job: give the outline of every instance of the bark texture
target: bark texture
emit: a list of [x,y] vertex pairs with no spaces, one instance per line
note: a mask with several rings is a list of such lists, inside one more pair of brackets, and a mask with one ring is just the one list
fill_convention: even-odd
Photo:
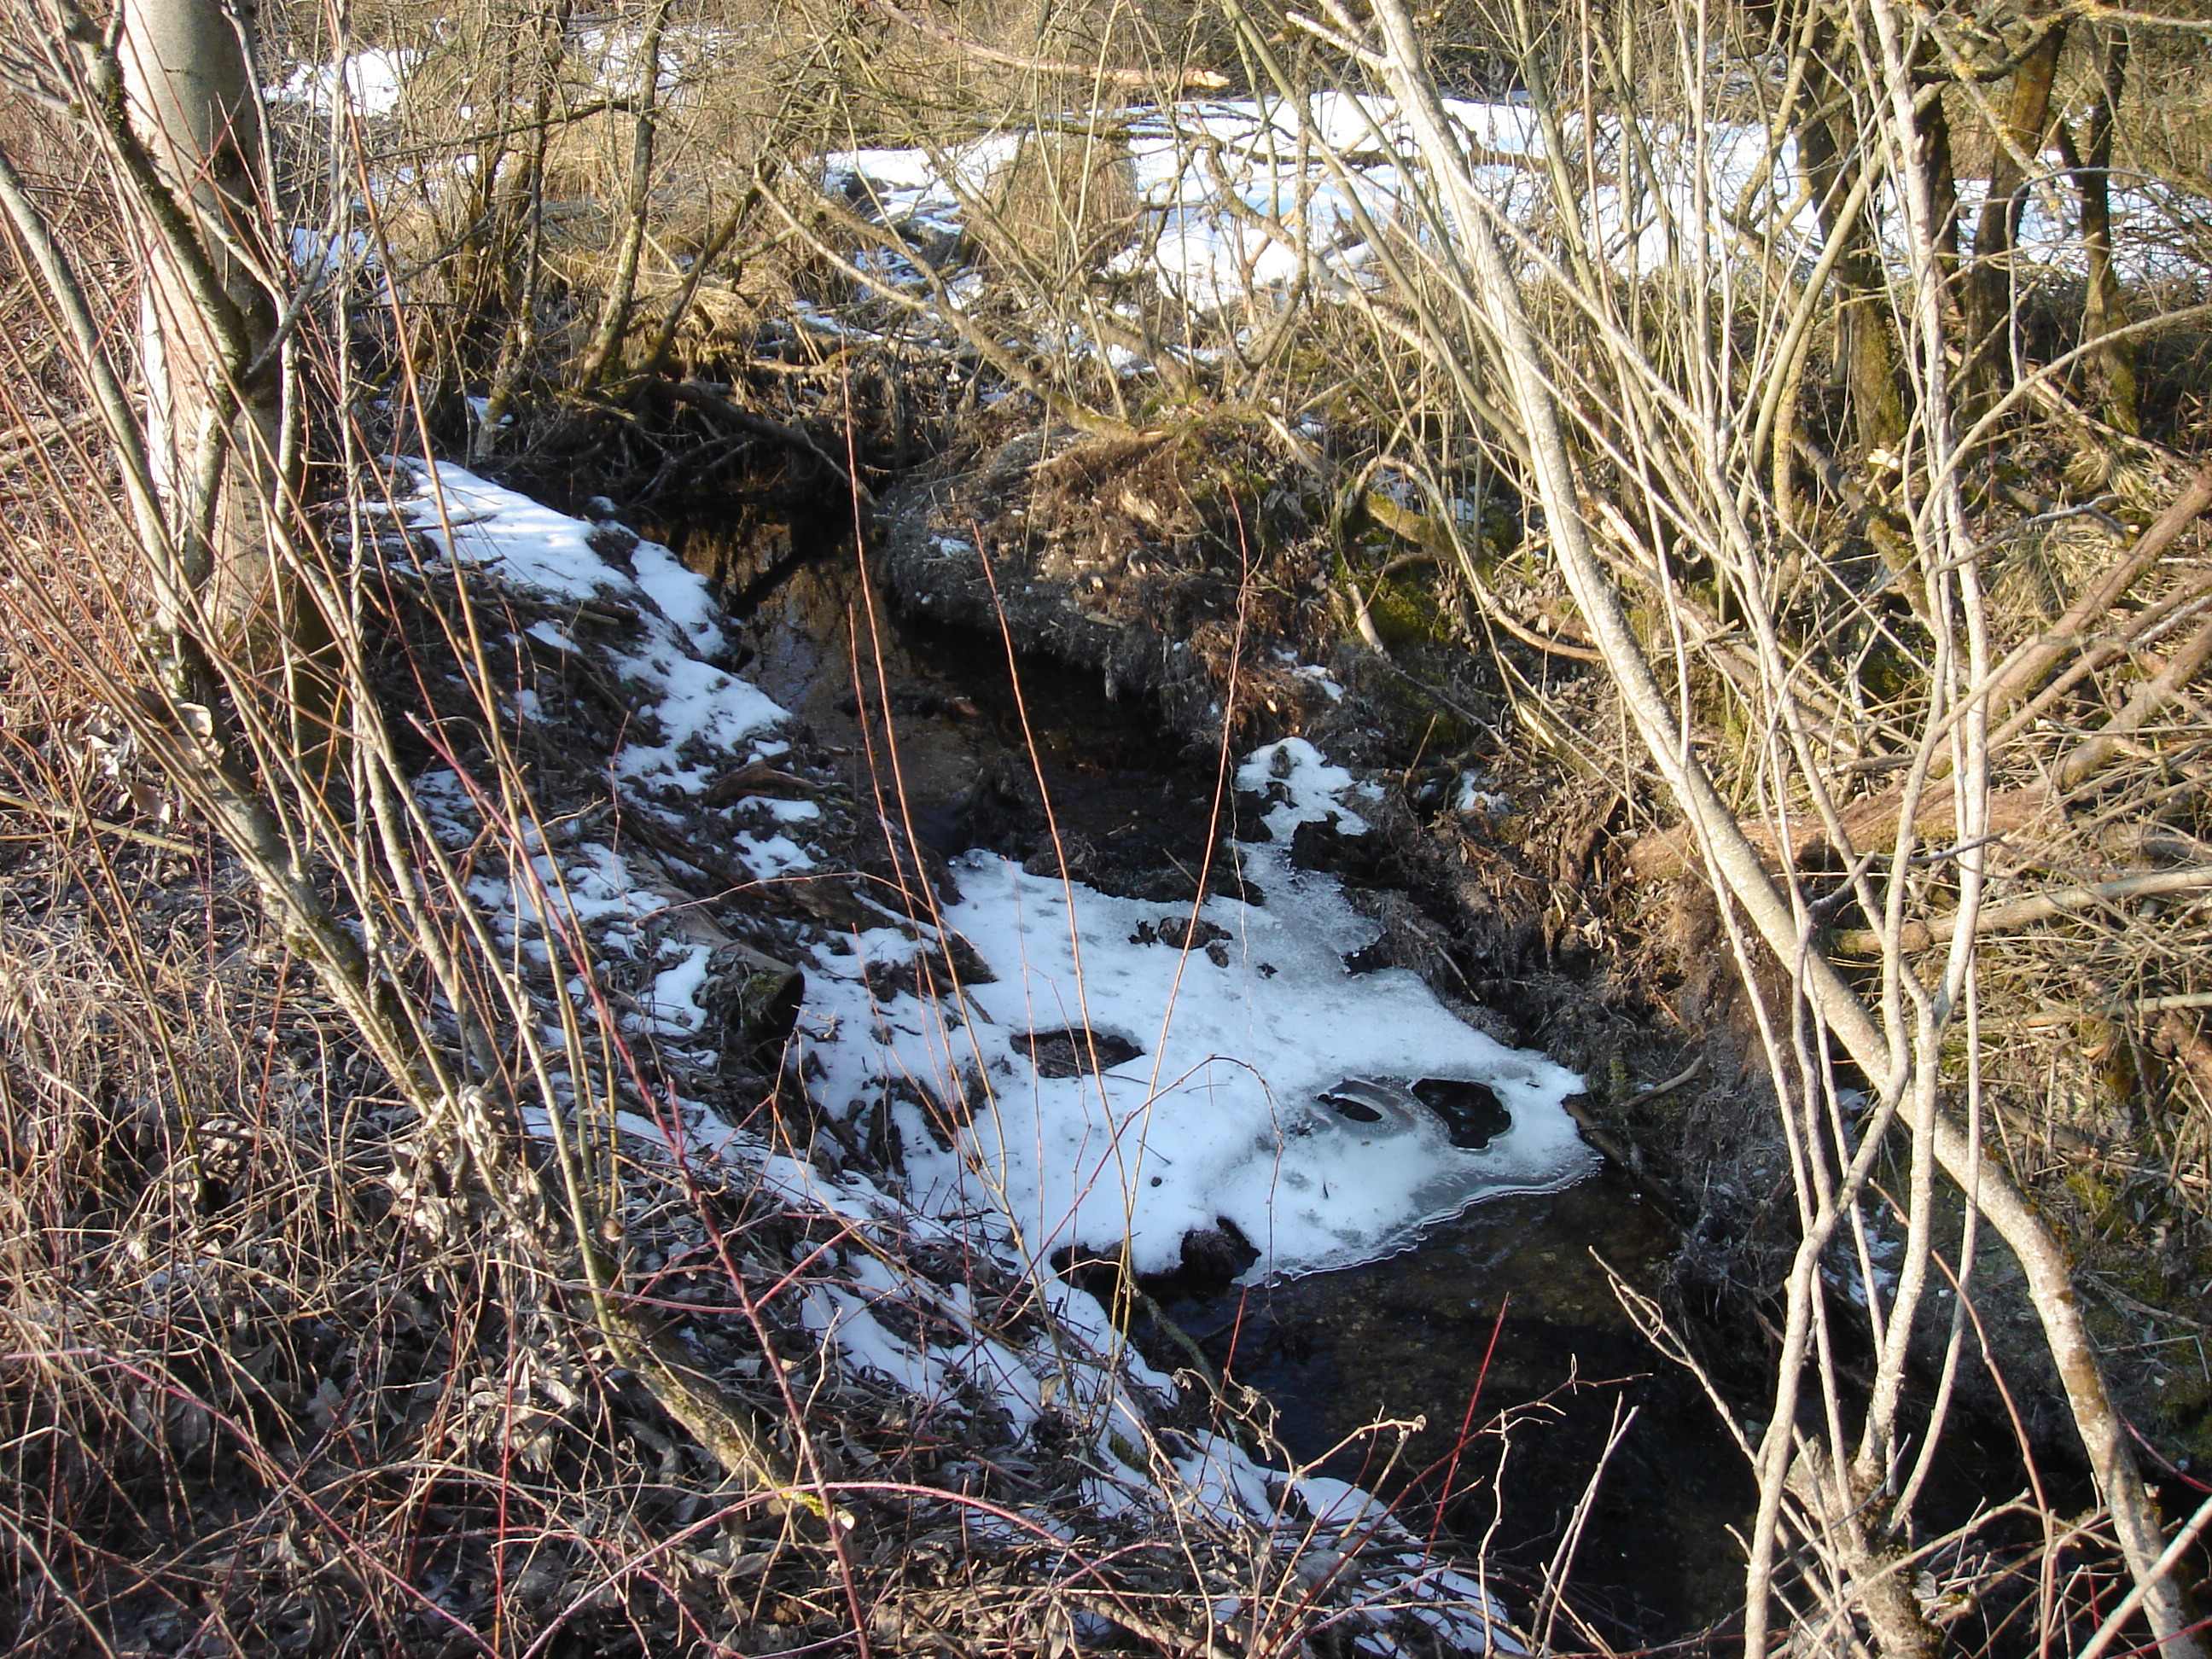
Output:
[[207,621],[226,631],[285,624],[270,546],[271,516],[282,500],[283,387],[270,351],[276,310],[265,279],[271,247],[263,192],[263,127],[250,71],[252,16],[213,0],[125,0],[119,55],[125,119],[154,175],[141,181],[148,225],[141,323],[149,403],[149,451],[173,534],[206,571],[199,598]]

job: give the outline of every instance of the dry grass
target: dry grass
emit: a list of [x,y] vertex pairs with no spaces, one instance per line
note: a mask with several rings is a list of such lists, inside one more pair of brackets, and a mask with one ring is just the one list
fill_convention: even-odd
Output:
[[1074,274],[1092,272],[1125,246],[1136,229],[1139,209],[1133,168],[1125,148],[1111,139],[1074,134],[1045,133],[1025,136],[1012,158],[987,179],[982,194],[987,211],[977,227],[1000,259],[1016,262],[1038,249],[1066,249]]
[[[1110,106],[1176,97],[1212,22],[1205,9],[1144,7],[762,5],[734,0],[672,16],[663,43],[654,152],[633,306],[614,383],[667,340],[679,364],[726,380],[766,348],[796,301],[840,310],[896,335],[912,331],[898,307],[872,307],[860,265],[896,249],[892,239],[825,218],[811,158],[856,145],[953,149],[984,136],[1023,135],[1017,159],[986,183],[971,218],[994,272],[990,305],[1040,342],[1053,376],[1111,400],[1066,341],[1114,288],[1101,270],[1139,227],[1130,168],[1112,131],[1066,131],[1101,94]],[[397,324],[417,370],[448,389],[564,389],[619,273],[639,78],[636,45],[651,9],[640,2],[568,27],[476,4],[437,26],[408,14],[356,20],[352,42],[420,54],[420,64],[398,108],[352,134],[376,190],[354,218],[406,283]],[[312,196],[329,173],[327,121],[288,112],[289,171]],[[291,36],[320,56],[327,23],[308,11],[294,19]]]
[[[796,1316],[809,1283],[848,1283],[836,1251],[850,1224],[644,1156],[625,1159],[621,1218],[643,1297],[696,1310],[701,1362],[758,1377],[763,1336],[804,1409],[790,1437],[834,1436],[860,1525],[857,1563],[775,1521],[682,1436],[599,1341],[557,1261],[518,1257],[496,1216],[462,1203],[427,1231],[409,1203],[417,1119],[272,927],[237,863],[200,828],[164,814],[165,786],[71,675],[71,654],[25,634],[25,607],[0,604],[0,783],[9,797],[0,842],[0,1121],[4,1126],[0,1382],[8,1455],[0,1471],[12,1651],[434,1653],[560,1641],[600,1653],[711,1651],[852,1636],[854,1607],[888,1651],[958,1628],[970,1651],[1030,1651],[1069,1625],[1065,1554],[1023,1543],[981,1552],[928,1483],[963,1449],[896,1394],[848,1376]],[[1102,1595],[1180,1602],[1177,1557],[1149,1553],[1135,1569],[1093,1581]],[[54,514],[18,516],[4,562],[11,582],[40,579],[34,532],[80,532]],[[61,600],[91,640],[118,615],[88,576]],[[1021,1504],[1042,1492],[972,1486],[972,1500]]]

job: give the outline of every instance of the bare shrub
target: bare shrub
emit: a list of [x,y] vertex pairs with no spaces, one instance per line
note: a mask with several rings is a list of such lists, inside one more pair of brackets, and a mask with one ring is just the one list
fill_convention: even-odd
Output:
[[988,175],[981,194],[987,211],[978,228],[1000,258],[1013,263],[1038,249],[1064,249],[1073,272],[1091,272],[1125,245],[1135,229],[1139,206],[1132,163],[1124,147],[1106,137],[1049,132],[1024,135],[1011,158]]

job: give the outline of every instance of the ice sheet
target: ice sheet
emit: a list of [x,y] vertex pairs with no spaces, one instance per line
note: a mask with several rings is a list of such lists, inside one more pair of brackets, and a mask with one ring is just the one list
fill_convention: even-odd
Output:
[[[1344,834],[1362,831],[1352,779],[1297,738],[1249,757],[1239,781],[1273,792],[1265,820],[1276,839],[1236,848],[1261,903],[1218,896],[1199,918],[1220,933],[1212,950],[1178,950],[1188,915],[1158,902],[1115,897],[977,852],[954,865],[960,896],[943,917],[997,977],[955,993],[940,963],[933,996],[870,992],[868,964],[913,961],[925,947],[890,928],[818,954],[802,1028],[811,1035],[830,1109],[851,1115],[881,1103],[899,1131],[910,1190],[925,1208],[951,1212],[988,1205],[1004,1214],[1033,1260],[1073,1244],[1107,1250],[1127,1240],[1139,1273],[1172,1270],[1187,1235],[1229,1222],[1261,1253],[1252,1276],[1340,1267],[1405,1249],[1423,1227],[1488,1195],[1552,1188],[1584,1175],[1593,1162],[1562,1105],[1581,1079],[1538,1054],[1506,1048],[1458,1018],[1411,972],[1353,972],[1346,961],[1376,935],[1334,878],[1293,866],[1288,842],[1299,823],[1332,817]],[[1382,1105],[1352,1116],[1324,1099],[1346,1080],[1433,1078],[1486,1084],[1510,1114],[1510,1127],[1479,1150],[1455,1146],[1441,1117],[1390,1089],[1363,1092]],[[1059,1048],[1088,1062],[1087,1030],[1132,1059],[1063,1077],[1041,1072],[1033,1034],[1076,1032]]]

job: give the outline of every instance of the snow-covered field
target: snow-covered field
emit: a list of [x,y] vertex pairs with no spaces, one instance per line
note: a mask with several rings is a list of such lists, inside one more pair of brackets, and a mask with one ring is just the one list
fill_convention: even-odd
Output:
[[[1401,230],[1418,210],[1421,180],[1405,124],[1385,98],[1327,91],[1305,103],[1218,98],[1069,119],[1068,146],[1093,129],[1103,155],[1124,144],[1135,191],[1148,212],[1108,272],[1148,274],[1169,300],[1211,311],[1306,280],[1327,284],[1368,281],[1376,258],[1376,234]],[[890,226],[956,234],[970,221],[975,202],[1021,149],[1020,134],[985,137],[949,150],[866,149],[832,153],[822,162],[827,186],[866,196]],[[1534,109],[1524,102],[1449,100],[1446,107],[1474,157],[1473,176],[1516,222],[1532,220],[1544,189],[1542,137]],[[1675,257],[1669,236],[1692,219],[1687,182],[1667,191],[1665,203],[1626,198],[1618,185],[1598,185],[1585,197],[1586,232],[1611,258],[1650,268]],[[1741,193],[1764,151],[1764,135],[1747,129],[1723,130],[1709,156],[1676,155],[1685,181],[1703,163]],[[1774,171],[1767,189],[1779,203],[1795,185],[1787,166]],[[1619,149],[1618,131],[1599,134],[1600,154]],[[1656,131],[1645,136],[1663,158],[1669,135]]]
[[[1397,235],[1422,219],[1423,179],[1406,124],[1387,98],[1330,90],[1305,101],[1218,98],[1066,118],[1062,145],[1095,144],[1101,158],[1123,146],[1145,215],[1108,271],[1149,276],[1168,299],[1206,311],[1232,306],[1305,280],[1320,287],[1373,281],[1377,234]],[[1763,128],[1715,123],[1703,131],[1601,118],[1586,136],[1571,116],[1563,128],[1575,193],[1575,232],[1596,257],[1626,272],[1729,266],[1752,252],[1737,225],[1757,226],[1783,265],[1808,265],[1820,256],[1821,238],[1790,138],[1772,146]],[[825,186],[866,199],[883,222],[907,234],[958,235],[1021,146],[1022,134],[1007,131],[945,149],[862,149],[830,153],[821,162]],[[1564,228],[1553,218],[1542,124],[1528,101],[1446,100],[1473,180],[1539,248],[1558,252]],[[2172,230],[2212,222],[2212,201],[2171,188],[2118,181],[2114,194],[2117,264],[2129,281],[2176,275]],[[2026,191],[2018,246],[2023,260],[2077,273],[2084,267],[2077,209],[2055,152],[2046,159],[2052,173]],[[1977,210],[1983,186],[1971,179],[1960,183],[1964,213]]]
[[343,104],[364,119],[389,116],[399,108],[408,81],[422,60],[419,52],[374,47],[351,53],[327,64],[302,65],[268,91],[271,100],[297,104],[316,115],[329,115]]
[[[1124,165],[1142,212],[1099,275],[1149,281],[1169,301],[1203,313],[1243,305],[1304,282],[1322,292],[1377,282],[1378,239],[1430,239],[1422,199],[1429,189],[1395,105],[1376,94],[1330,89],[1305,99],[1214,98],[1068,113],[1050,124],[1063,160],[1089,145],[1097,164]],[[1710,123],[1702,129],[1563,112],[1556,124],[1573,199],[1565,225],[1553,197],[1543,124],[1527,100],[1446,100],[1473,180],[1526,235],[1525,252],[1558,258],[1571,236],[1621,271],[1722,270],[1747,260],[1804,269],[1819,258],[1821,238],[1791,141],[1754,125]],[[1034,133],[1018,125],[940,147],[847,149],[814,157],[811,171],[828,192],[849,196],[896,237],[925,245],[960,239]],[[2125,281],[2186,276],[2212,222],[2212,198],[2170,185],[2114,177],[2115,262]],[[270,96],[325,114],[343,94],[367,118],[400,112],[421,53],[374,48],[295,70]],[[2085,267],[2078,205],[2056,151],[2025,191],[2018,250],[2023,264],[2077,274]],[[626,93],[637,76],[635,30],[585,29],[572,44],[585,72],[611,94]],[[665,91],[711,80],[715,54],[744,44],[695,30],[672,30],[664,46]],[[894,255],[866,253],[860,264],[878,280],[918,293],[928,286],[916,268]],[[1970,226],[1984,185],[1960,179],[1961,213]],[[952,272],[953,302],[973,299],[972,284]],[[801,323],[837,329],[838,319],[819,314]]]

